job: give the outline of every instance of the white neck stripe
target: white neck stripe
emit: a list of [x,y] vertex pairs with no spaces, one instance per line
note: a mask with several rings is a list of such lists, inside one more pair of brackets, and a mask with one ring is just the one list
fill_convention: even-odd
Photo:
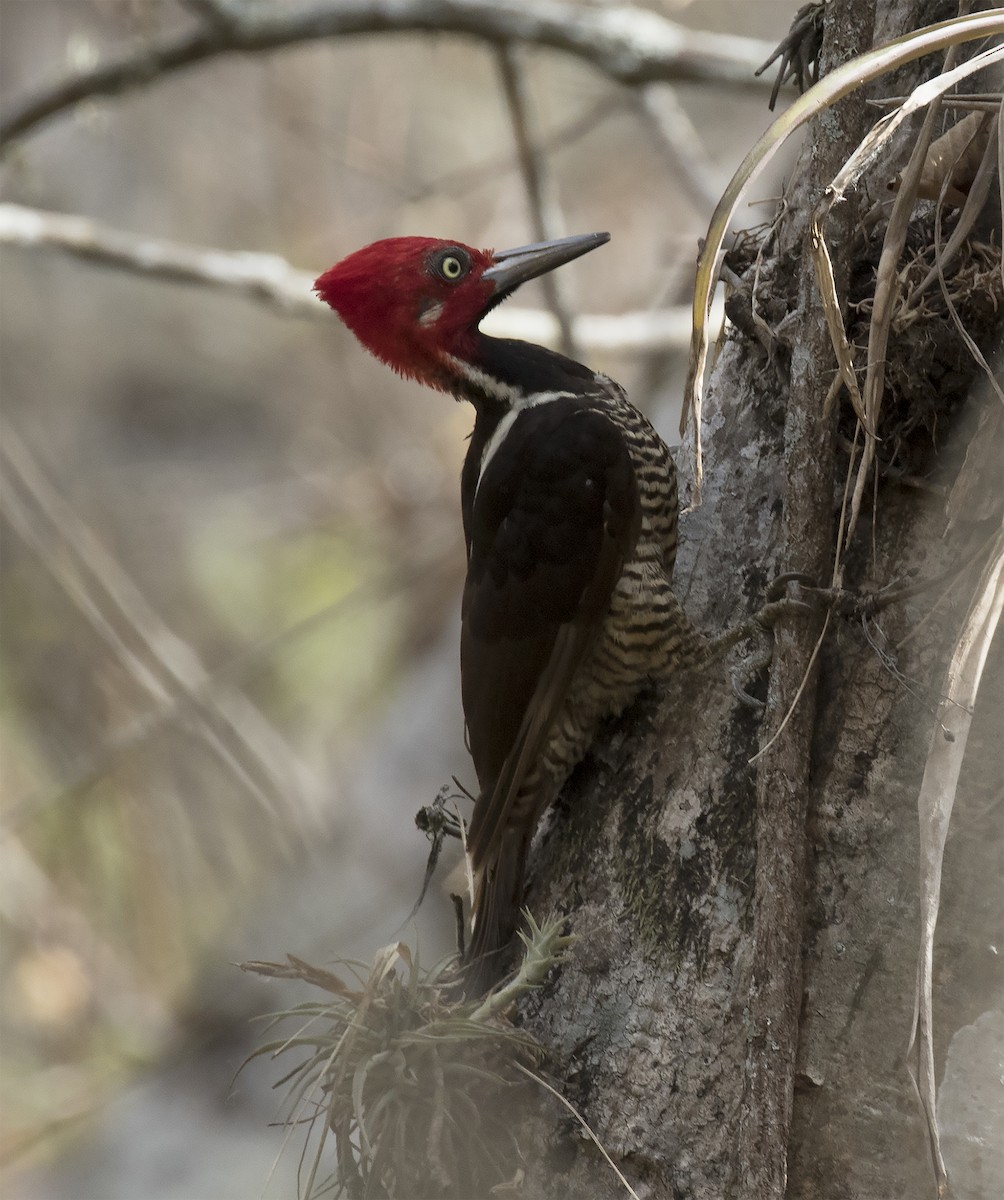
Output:
[[518,398],[509,410],[499,422],[485,446],[481,460],[478,479],[475,489],[475,498],[486,468],[509,432],[519,415],[526,410],[561,399],[573,399],[575,394],[567,391],[553,391],[536,393]]
[[509,407],[516,404],[522,397],[522,392],[500,381],[466,361],[449,354],[444,354],[443,358],[472,385],[484,394]]

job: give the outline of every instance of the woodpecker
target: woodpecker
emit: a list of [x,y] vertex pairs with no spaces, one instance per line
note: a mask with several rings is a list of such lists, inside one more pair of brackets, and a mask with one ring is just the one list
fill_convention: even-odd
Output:
[[461,682],[468,745],[480,786],[467,838],[475,881],[473,936],[467,951],[467,990],[478,995],[497,980],[519,919],[527,855],[536,825],[606,718],[621,713],[647,681],[708,658],[707,644],[688,619],[670,587],[677,547],[678,500],[675,466],[664,441],[613,380],[547,348],[481,333],[480,320],[523,283],[603,245],[610,235],[593,232],[496,253],[438,239],[406,237],[383,240],[353,253],[318,278],[314,289],[368,350],[400,374],[472,403],[476,418],[461,478],[462,519],[469,559],[462,603]]

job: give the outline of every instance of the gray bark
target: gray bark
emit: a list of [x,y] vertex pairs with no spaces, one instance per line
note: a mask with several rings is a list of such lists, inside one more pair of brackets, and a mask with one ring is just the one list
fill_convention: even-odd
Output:
[[[917,628],[897,656],[898,678],[881,660],[859,622],[837,617],[786,731],[755,764],[749,760],[774,732],[801,682],[821,623],[815,618],[786,620],[779,631],[763,719],[737,701],[724,671],[685,676],[639,703],[602,737],[572,778],[536,848],[528,903],[538,920],[566,914],[577,938],[569,962],[522,1009],[524,1023],[552,1052],[549,1069],[642,1197],[917,1197],[934,1194],[925,1136],[905,1062],[918,950],[916,805],[941,679],[973,583],[970,575],[934,612],[939,587],[895,605],[876,619],[891,647]],[[717,633],[760,605],[766,584],[780,571],[803,569],[827,583],[845,462],[834,449],[835,424],[819,415],[834,365],[800,240],[820,189],[858,141],[865,115],[845,108],[806,144],[779,242],[802,273],[790,291],[800,306],[788,380],[781,386],[758,345],[735,337],[719,359],[706,408],[704,503],[683,519],[677,591],[701,629]],[[986,678],[957,805],[937,952],[947,974],[934,1013],[946,1050],[953,1034],[957,1091],[965,1096],[965,1071],[999,1045],[1001,899],[999,805],[1000,638]],[[944,497],[882,480],[854,548],[852,586],[870,591],[912,572],[932,581],[959,563],[986,534],[987,510],[1000,522],[996,500],[947,535]],[[545,1107],[530,1119],[529,1194],[574,1197],[617,1194],[620,1186],[567,1111]],[[993,1111],[991,1107],[947,1118],[946,1151],[958,1196],[994,1195],[1004,1180],[966,1135]],[[931,462],[937,483],[952,485],[981,412],[995,414],[996,397],[978,387],[968,404],[946,418]],[[828,16],[844,56],[869,36],[868,5],[847,3]],[[830,232],[838,286],[846,292],[856,211],[850,205]],[[991,491],[1000,467],[967,465]],[[909,346],[891,347],[909,369]],[[1004,424],[990,415],[981,436]]]

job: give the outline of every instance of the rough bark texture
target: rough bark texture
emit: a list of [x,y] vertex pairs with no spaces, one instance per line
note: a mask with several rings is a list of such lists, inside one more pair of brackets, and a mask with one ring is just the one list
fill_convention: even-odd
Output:
[[[732,1193],[780,1200],[784,1195],[802,984],[801,958],[806,860],[805,826],[810,793],[811,747],[817,708],[816,650],[823,622],[818,618],[786,621],[777,629],[756,783],[757,838],[752,963],[740,978],[740,990],[748,993],[749,1030],[737,1154],[731,1181]],[[832,351],[824,312],[812,271],[803,270],[799,279],[797,321],[793,340],[784,437],[784,486],[781,523],[782,542],[790,548],[788,567],[821,582],[832,575],[834,518],[832,498],[836,413],[825,413],[822,402],[832,377]],[[845,147],[860,140],[870,123],[863,94],[857,93],[815,121],[807,133],[807,162],[792,198],[798,213],[792,232],[802,238],[804,264],[811,262],[811,234],[806,223],[816,200],[846,158]],[[869,0],[838,6],[828,27],[822,71],[871,47],[875,9]],[[845,296],[851,272],[848,252],[860,207],[852,201],[842,206],[827,229],[838,295]]]
[[[933,1193],[924,1135],[903,1057],[910,1030],[917,956],[917,799],[942,672],[973,584],[971,575],[929,616],[941,587],[891,607],[870,628],[892,646],[916,629],[897,655],[898,678],[881,660],[859,622],[835,617],[794,718],[772,750],[751,766],[749,761],[779,723],[802,679],[820,624],[814,619],[782,626],[762,718],[736,700],[724,671],[685,677],[637,705],[603,737],[572,778],[535,852],[528,903],[538,918],[566,913],[578,938],[570,962],[523,1007],[523,1022],[552,1052],[551,1071],[642,1197],[674,1198],[923,1196]],[[818,418],[833,363],[800,248],[807,213],[822,185],[861,134],[861,112],[843,111],[818,132],[795,179],[792,217],[780,235],[801,312],[788,382],[782,385],[758,346],[736,337],[719,358],[706,412],[704,504],[684,518],[676,586],[693,618],[708,632],[721,630],[757,607],[771,578],[784,570],[804,569],[826,580],[846,460],[833,450],[833,427]],[[989,814],[1000,806],[999,766],[990,731],[1000,719],[1000,688],[988,684],[971,743],[946,870],[940,958],[948,973],[935,1016],[946,1043],[962,1027],[984,1030],[999,1002],[1000,889],[993,886],[1001,843],[988,835]],[[848,583],[867,591],[912,572],[933,580],[984,539],[988,524],[960,524],[947,539],[944,497],[885,481],[861,524]],[[618,1183],[568,1112],[549,1108],[534,1117],[527,1194],[575,1197],[616,1194]],[[945,415],[929,463],[933,479],[951,486],[980,416],[998,402],[978,387],[968,403]],[[871,4],[833,5],[842,58],[869,31]],[[976,1164],[960,1133],[956,1195],[977,1197],[965,1179],[994,1179],[992,1166]],[[853,210],[830,230],[841,290],[857,265],[847,259]],[[944,14],[902,5],[882,17],[902,30]],[[1000,644],[986,676],[1000,677]]]

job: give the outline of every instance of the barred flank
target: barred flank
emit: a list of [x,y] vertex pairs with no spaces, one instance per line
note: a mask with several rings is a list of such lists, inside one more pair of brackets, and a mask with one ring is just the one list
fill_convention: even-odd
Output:
[[635,698],[645,682],[700,663],[705,653],[705,643],[674,595],[671,585],[677,547],[678,500],[675,466],[665,444],[648,421],[618,390],[618,394],[598,394],[589,405],[609,418],[624,437],[635,468],[642,509],[642,527],[633,558],[624,566],[601,634],[581,666],[545,746],[536,776],[527,790],[537,792],[532,801],[539,817],[552,801],[570,772],[585,754],[602,721],[621,712]]

